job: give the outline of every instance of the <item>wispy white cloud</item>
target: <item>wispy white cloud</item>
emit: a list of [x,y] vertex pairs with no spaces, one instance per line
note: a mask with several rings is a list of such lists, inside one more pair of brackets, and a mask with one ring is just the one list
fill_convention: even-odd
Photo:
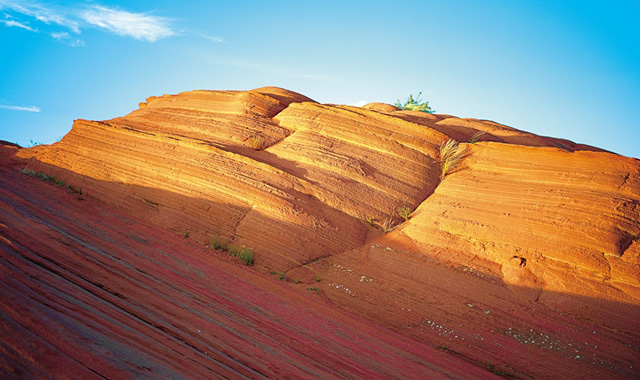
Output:
[[49,35],[55,39],[62,39],[69,38],[69,33],[65,32],[53,32]]
[[[120,36],[130,37],[140,40],[154,42],[160,39],[178,34],[172,29],[170,19],[145,13],[134,13],[119,9],[112,8],[93,3],[78,6],[74,8],[51,5],[36,1],[14,0],[0,0],[0,10],[4,10],[6,19],[0,22],[6,26],[20,27],[31,31],[38,32],[28,23],[13,16],[28,17],[50,26],[64,27],[64,30],[45,30],[52,38],[74,46],[79,46],[85,44],[80,40],[68,34],[80,34],[83,29],[90,28],[96,28],[113,33]],[[221,38],[211,37],[215,42],[223,42]]]
[[26,16],[35,18],[35,19],[48,25],[54,24],[68,28],[75,33],[80,33],[79,23],[71,17],[69,17],[63,9],[56,9],[41,4],[37,2],[18,0],[0,0],[0,8],[16,12]]
[[28,30],[33,32],[37,32],[37,30],[27,25],[17,21],[13,20],[0,20],[0,23],[3,24],[8,27],[17,27]]
[[5,109],[18,111],[35,112],[40,112],[41,110],[40,108],[35,106],[27,107],[16,106],[6,105],[0,105],[0,109]]
[[223,38],[215,36],[209,36],[204,34],[200,34],[201,37],[208,40],[216,43],[220,43],[224,44],[225,42]]
[[81,18],[87,23],[109,31],[121,36],[127,36],[142,40],[153,42],[159,39],[172,36],[176,34],[169,26],[169,20],[166,18],[140,13],[132,13],[102,6],[95,6],[86,10],[81,13]]
[[85,45],[84,41],[81,40],[77,38],[70,36],[68,32],[53,32],[49,34],[53,38],[73,47],[78,46],[83,46]]

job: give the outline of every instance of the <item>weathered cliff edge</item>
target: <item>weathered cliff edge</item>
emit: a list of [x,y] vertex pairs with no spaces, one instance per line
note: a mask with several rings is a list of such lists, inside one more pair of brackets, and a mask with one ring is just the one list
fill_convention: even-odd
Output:
[[[331,302],[418,340],[438,346],[474,362],[507,364],[512,376],[542,378],[577,373],[584,377],[638,374],[636,369],[624,367],[638,358],[640,278],[640,161],[564,140],[538,136],[488,121],[405,111],[378,102],[360,107],[320,104],[292,91],[269,87],[248,91],[196,91],[150,98],[127,116],[102,122],[77,120],[69,134],[53,145],[18,150],[12,158],[28,169],[58,176],[68,184],[81,188],[84,195],[153,225],[204,244],[214,237],[254,251],[257,270],[281,272],[286,278],[319,288]],[[438,147],[450,138],[460,141],[466,155],[454,171],[443,176]],[[607,353],[571,351],[579,337],[597,326],[610,335],[600,344],[609,347]],[[405,223],[396,211],[403,206],[415,211]],[[397,225],[392,232],[382,233],[384,222]],[[485,132],[477,143],[466,143],[479,131]],[[531,364],[530,358],[557,365]]]

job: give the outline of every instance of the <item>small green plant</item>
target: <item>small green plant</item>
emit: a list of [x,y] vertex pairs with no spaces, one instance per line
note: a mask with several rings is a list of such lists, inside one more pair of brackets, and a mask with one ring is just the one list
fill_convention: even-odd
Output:
[[211,247],[217,250],[219,249],[220,250],[224,251],[227,249],[227,245],[225,241],[216,237],[212,237],[211,240]]
[[42,143],[34,141],[35,140],[30,139],[29,147],[34,147],[40,145],[42,145]]
[[36,176],[36,172],[32,170],[30,170],[25,167],[21,169],[20,168],[20,173],[28,175],[32,177],[34,177]]
[[470,138],[469,143],[474,144],[479,141],[479,138],[487,133],[484,131],[478,131]]
[[254,264],[253,253],[251,250],[244,248],[237,247],[232,245],[227,246],[229,255],[233,257],[237,257],[245,263],[245,265],[250,266]]
[[454,139],[450,139],[442,142],[440,146],[440,159],[442,167],[442,177],[448,174],[456,168],[466,153],[466,149],[461,149],[458,142]]
[[55,176],[50,180],[57,186],[62,186],[66,187],[66,183],[63,180],[56,176]]
[[35,177],[36,178],[43,181],[48,182],[50,182],[53,177],[41,172],[36,172]]
[[396,224],[392,219],[388,218],[381,225],[383,232],[387,233],[393,231],[394,228],[395,230]]
[[264,141],[262,138],[258,137],[254,137],[253,139],[252,137],[251,145],[254,150],[260,150],[264,149],[265,145]]
[[237,257],[242,261],[243,261],[245,265],[250,266],[254,264],[253,252],[251,250],[243,248],[239,252]]
[[397,210],[399,216],[400,216],[406,221],[408,221],[410,217],[411,211],[411,210],[409,207],[405,206],[401,207]]
[[431,114],[435,112],[429,105],[428,102],[421,102],[420,96],[422,92],[419,92],[415,99],[411,93],[408,98],[402,104],[399,99],[394,105],[399,108],[403,110],[418,111],[426,112]]
[[280,279],[278,280],[284,281],[286,278],[284,273],[275,271],[273,271],[270,273],[275,275]]
[[300,282],[300,280],[298,279],[294,279],[295,284],[299,284]]
[[311,291],[315,291],[317,295],[318,294],[319,296],[320,292],[320,289],[316,287],[308,287],[307,290]]
[[368,219],[367,217],[367,220],[370,226],[373,226],[374,224],[373,218],[369,217]]
[[82,190],[80,187],[76,187],[66,183],[65,181],[61,179],[57,176],[52,176],[42,172],[38,172],[31,170],[24,168],[20,169],[20,173],[25,174],[30,176],[41,180],[45,182],[48,182],[60,187],[65,187],[68,191],[75,192],[82,195]]
[[182,234],[182,235],[185,239],[188,238],[189,238],[189,231],[184,231]]
[[315,277],[315,281],[318,282],[322,281],[321,280],[321,279],[317,274]]

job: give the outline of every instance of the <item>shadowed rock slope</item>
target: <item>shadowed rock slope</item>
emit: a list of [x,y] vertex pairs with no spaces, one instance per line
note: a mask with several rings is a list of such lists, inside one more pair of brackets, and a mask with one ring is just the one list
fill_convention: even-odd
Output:
[[[176,243],[203,246],[213,238],[253,250],[258,273],[276,272],[294,288],[316,287],[324,300],[398,332],[418,343],[438,348],[449,357],[513,378],[633,378],[638,375],[640,282],[640,161],[568,141],[534,135],[489,121],[405,111],[378,102],[360,107],[321,104],[291,91],[270,87],[247,91],[196,91],[150,98],[127,116],[102,122],[79,120],[59,143],[26,149],[6,148],[12,167],[46,173],[82,190],[82,195],[157,231],[168,231]],[[460,141],[464,156],[457,168],[443,176],[439,146],[450,138]],[[406,223],[396,211],[405,206],[414,212]],[[125,295],[140,285],[128,284],[117,292]],[[482,131],[478,143],[466,143]],[[109,287],[110,277],[105,274],[102,285]]]
[[[433,348],[325,304],[315,291],[291,288],[256,271],[248,271],[203,245],[178,237],[132,216],[120,213],[90,198],[18,173],[15,166],[4,157],[0,157],[0,378],[7,379],[342,379],[413,379],[417,378],[452,379],[492,379],[491,373]],[[16,147],[4,147],[0,151],[5,154],[15,153]]]

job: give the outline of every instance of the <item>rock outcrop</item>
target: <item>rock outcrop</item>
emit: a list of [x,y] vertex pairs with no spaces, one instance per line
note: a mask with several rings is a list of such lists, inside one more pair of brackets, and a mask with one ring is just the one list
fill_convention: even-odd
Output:
[[[88,197],[152,227],[204,244],[213,238],[253,250],[258,271],[282,273],[283,278],[319,289],[333,303],[419,341],[518,378],[550,378],[566,376],[635,376],[638,355],[640,288],[640,161],[565,140],[534,135],[489,121],[406,111],[379,102],[360,107],[321,104],[291,91],[270,87],[247,91],[196,91],[150,98],[129,115],[105,121],[76,120],[70,133],[54,145],[15,150],[10,154],[13,165],[60,178]],[[454,170],[443,174],[439,145],[450,139],[458,140],[464,157]],[[591,332],[599,331],[597,341],[607,352],[594,351]],[[400,207],[414,211],[407,222],[398,215]],[[553,365],[527,364],[530,358]],[[571,349],[578,342],[583,345],[580,352]]]

